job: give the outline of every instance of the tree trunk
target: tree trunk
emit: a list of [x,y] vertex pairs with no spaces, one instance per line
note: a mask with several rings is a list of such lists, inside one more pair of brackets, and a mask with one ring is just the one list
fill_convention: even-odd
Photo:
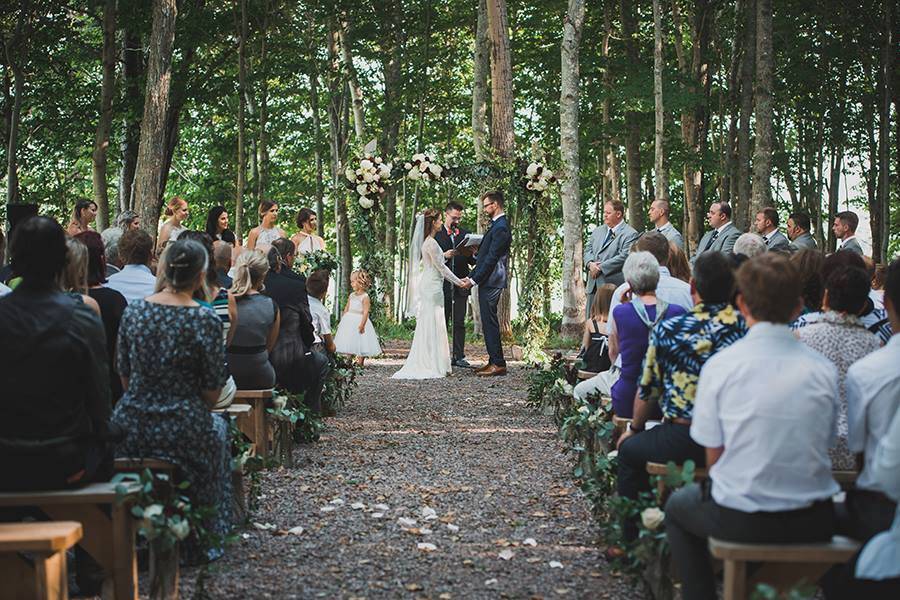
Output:
[[23,1],[18,12],[15,29],[12,38],[8,43],[4,43],[5,58],[13,74],[14,98],[9,118],[7,146],[7,203],[12,204],[20,201],[20,192],[18,178],[18,162],[17,158],[18,140],[25,80],[23,65],[25,61],[27,33],[31,12],[30,2]]
[[147,68],[146,91],[138,156],[135,172],[134,187],[135,206],[139,216],[141,225],[156,243],[159,215],[158,199],[165,149],[165,124],[172,72],[172,54],[174,43],[177,12],[176,0],[153,0],[153,21],[149,47],[150,51]]
[[361,144],[367,143],[365,139],[366,135],[364,110],[362,89],[359,83],[357,72],[354,65],[352,53],[350,31],[350,23],[344,20],[340,34],[340,42],[344,63],[348,76],[348,87],[352,101],[354,128],[357,140]]
[[329,93],[328,115],[331,152],[331,171],[332,189],[335,205],[336,244],[340,271],[338,279],[338,290],[335,308],[338,312],[342,303],[349,293],[352,261],[347,203],[342,171],[343,155],[347,137],[344,127],[345,120],[344,115],[347,109],[346,97],[342,91],[343,84],[341,64],[338,58],[339,46],[337,27],[335,23],[331,23],[328,32],[328,54],[330,70],[328,83]]
[[[617,149],[619,144],[617,138],[609,137],[608,141],[604,146],[605,179],[603,197],[603,202],[612,201],[621,201],[621,166]],[[602,111],[603,131],[608,136],[611,125],[610,97],[613,93],[611,68],[607,65],[602,74],[602,83],[604,91],[601,109]],[[604,33],[601,50],[604,61],[608,65],[609,51],[609,43],[613,34],[612,13],[612,2],[604,2]],[[597,210],[599,222],[600,205]]]
[[729,72],[728,104],[729,121],[726,139],[723,144],[724,174],[720,199],[725,202],[736,205],[738,176],[737,169],[737,135],[740,106],[740,69],[745,50],[742,24],[746,0],[737,0],[735,11],[735,24]]
[[583,332],[585,293],[582,277],[583,267],[583,232],[581,212],[580,181],[579,131],[580,67],[579,57],[580,44],[585,15],[585,0],[569,0],[567,16],[564,21],[561,54],[560,139],[560,147],[563,166],[563,178],[561,188],[564,233],[562,274],[564,295],[564,302],[561,335],[575,339]]
[[889,258],[890,222],[891,215],[890,208],[890,122],[893,76],[893,63],[895,59],[893,45],[892,10],[893,0],[883,0],[884,38],[882,53],[882,82],[879,131],[879,185],[878,190],[880,214],[872,214],[872,233],[873,245],[872,256],[875,261],[886,264]]
[[663,38],[660,0],[653,0],[654,34],[654,94],[655,116],[655,190],[654,199],[669,200],[668,186],[668,174],[665,163],[664,148],[664,111],[662,77],[664,64],[663,59]]
[[110,222],[110,211],[107,182],[107,159],[112,118],[112,102],[115,89],[116,47],[116,0],[105,0],[103,11],[102,78],[100,97],[100,108],[92,156],[92,183],[94,200],[98,206],[97,223],[98,230],[106,229]]
[[472,112],[473,143],[476,162],[482,162],[485,157],[485,148],[489,141],[490,134],[487,121],[488,83],[490,68],[491,45],[487,29],[486,0],[479,0],[477,20],[473,69]]
[[[640,136],[639,114],[633,110],[628,110],[625,115],[625,123],[626,133],[625,144],[627,179],[628,220],[630,225],[638,231],[642,231],[644,212],[641,191]],[[626,59],[632,68],[637,68],[639,61],[638,43],[636,38],[637,26],[636,5],[630,0],[621,0],[620,7],[621,19]]]
[[753,159],[753,175],[750,212],[748,217],[753,217],[761,209],[772,205],[771,182],[772,147],[773,91],[773,78],[774,60],[773,47],[772,0],[757,0],[756,78],[754,93],[754,101],[756,106],[755,123],[755,147]]
[[750,123],[753,110],[753,83],[756,60],[756,0],[746,0],[744,8],[744,53],[741,65],[740,91],[740,115],[737,136],[737,189],[738,193],[733,211],[737,228],[745,230],[750,226],[751,176],[751,146]]
[[[321,125],[319,111],[318,80],[317,70],[314,65],[309,75],[311,108],[314,133],[314,160],[316,172],[315,193],[315,209],[317,213],[317,234],[324,237],[324,201],[323,162],[321,148]],[[310,60],[315,66],[315,56]]]
[[[260,34],[261,38],[260,46],[260,68],[261,72],[258,135],[257,148],[255,153],[257,170],[256,179],[256,198],[257,202],[263,201],[266,193],[268,181],[269,159],[267,126],[268,116],[268,76],[269,72],[268,57],[268,35],[270,2],[266,0],[263,4],[263,16]],[[314,134],[318,136],[318,130]]]
[[237,144],[237,178],[235,192],[235,235],[238,240],[243,240],[243,227],[244,195],[246,184],[246,169],[245,146],[247,77],[246,58],[247,28],[248,30],[246,0],[240,0],[240,13],[238,27],[238,108],[237,125],[238,129]]
[[119,172],[118,201],[120,211],[134,209],[133,186],[141,127],[141,78],[143,71],[143,56],[140,36],[131,29],[125,29],[123,33],[123,70],[125,105],[124,117],[122,125],[122,139],[120,147],[121,159],[121,167]]

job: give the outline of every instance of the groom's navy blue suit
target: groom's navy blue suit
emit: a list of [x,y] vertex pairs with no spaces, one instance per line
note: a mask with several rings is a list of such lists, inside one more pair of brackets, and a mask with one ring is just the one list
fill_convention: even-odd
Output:
[[502,291],[508,285],[508,261],[511,242],[511,234],[506,216],[502,215],[495,219],[485,234],[479,249],[475,267],[470,276],[471,280],[479,286],[478,297],[484,337],[489,356],[489,363],[499,367],[506,367],[502,349],[497,309]]

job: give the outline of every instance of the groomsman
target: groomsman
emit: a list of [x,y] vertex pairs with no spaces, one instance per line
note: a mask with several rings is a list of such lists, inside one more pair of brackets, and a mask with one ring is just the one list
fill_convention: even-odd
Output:
[[858,216],[852,211],[845,211],[837,213],[833,225],[833,231],[836,238],[841,240],[841,245],[837,251],[851,251],[863,256],[863,251],[858,241],[855,236],[855,232],[858,226],[859,220]]
[[764,240],[768,251],[789,252],[790,248],[790,243],[786,236],[781,233],[778,229],[779,223],[779,216],[776,209],[769,207],[765,207],[756,214],[755,221],[755,225],[757,232]]
[[691,259],[692,264],[700,254],[709,251],[719,251],[727,254],[732,252],[735,242],[741,233],[734,225],[731,220],[732,212],[730,205],[723,202],[716,202],[710,206],[707,217],[708,222],[712,229],[705,234],[698,245],[697,251]]
[[801,212],[795,212],[789,216],[786,229],[788,237],[791,239],[791,251],[797,251],[807,249],[818,250],[817,244],[811,233],[811,221],[809,215]]
[[650,219],[656,231],[664,235],[669,242],[674,244],[680,249],[684,250],[683,238],[680,232],[673,226],[669,220],[670,207],[668,201],[657,199],[650,204],[649,215]]
[[620,285],[624,282],[622,267],[632,246],[639,236],[638,232],[624,221],[624,206],[622,202],[613,200],[605,203],[603,216],[604,224],[594,229],[584,252],[584,264],[588,272],[587,285],[587,307],[592,306],[594,291],[605,283]]
[[[433,236],[444,252],[447,265],[455,275],[461,279],[469,278],[470,266],[475,264],[475,259],[455,250],[457,244],[462,241],[469,232],[460,226],[463,205],[450,201],[445,208],[444,226]],[[452,365],[465,368],[472,366],[465,359],[465,320],[470,289],[462,288],[444,280],[444,310],[449,329],[452,324]]]

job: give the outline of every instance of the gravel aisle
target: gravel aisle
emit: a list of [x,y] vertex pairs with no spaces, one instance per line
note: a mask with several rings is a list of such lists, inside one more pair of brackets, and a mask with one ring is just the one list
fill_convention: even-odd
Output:
[[[330,420],[321,442],[295,449],[296,467],[268,471],[263,475],[261,501],[252,521],[275,526],[276,532],[248,528],[222,559],[212,565],[202,584],[207,598],[498,598],[640,598],[641,592],[629,588],[627,580],[613,575],[600,553],[585,501],[568,479],[569,459],[561,453],[551,420],[526,410],[524,372],[512,365],[509,376],[482,380],[470,370],[459,370],[445,380],[406,383],[389,379],[399,367],[406,344],[391,344],[386,357],[369,363],[351,402],[338,417]],[[182,572],[182,596],[189,599],[196,590],[198,569]],[[297,526],[304,529],[299,535],[283,533]]]

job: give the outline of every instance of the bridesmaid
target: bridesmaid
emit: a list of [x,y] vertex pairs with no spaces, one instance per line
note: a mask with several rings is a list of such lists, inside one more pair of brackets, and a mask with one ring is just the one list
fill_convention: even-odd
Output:
[[176,241],[179,235],[187,229],[181,224],[188,216],[189,211],[187,201],[175,195],[169,202],[165,210],[165,214],[168,218],[163,225],[160,231],[157,243],[156,254],[160,255],[168,243]]
[[301,255],[325,249],[325,243],[323,239],[316,234],[317,228],[317,214],[314,210],[307,208],[302,208],[298,213],[296,219],[296,223],[299,230],[291,239],[297,249],[297,254]]
[[90,223],[94,221],[98,211],[98,207],[95,202],[88,200],[83,200],[76,203],[73,211],[71,219],[67,227],[66,231],[69,236],[73,236],[88,231],[92,231]]
[[275,240],[286,236],[281,228],[277,227],[278,215],[278,203],[266,200],[262,200],[259,205],[258,212],[260,219],[260,225],[250,230],[247,244],[247,248],[252,250],[260,246],[260,249],[267,250]]
[[207,216],[205,230],[211,237],[215,241],[223,241],[228,243],[233,246],[237,243],[234,233],[229,228],[229,216],[226,210],[223,206],[219,205],[210,209]]

